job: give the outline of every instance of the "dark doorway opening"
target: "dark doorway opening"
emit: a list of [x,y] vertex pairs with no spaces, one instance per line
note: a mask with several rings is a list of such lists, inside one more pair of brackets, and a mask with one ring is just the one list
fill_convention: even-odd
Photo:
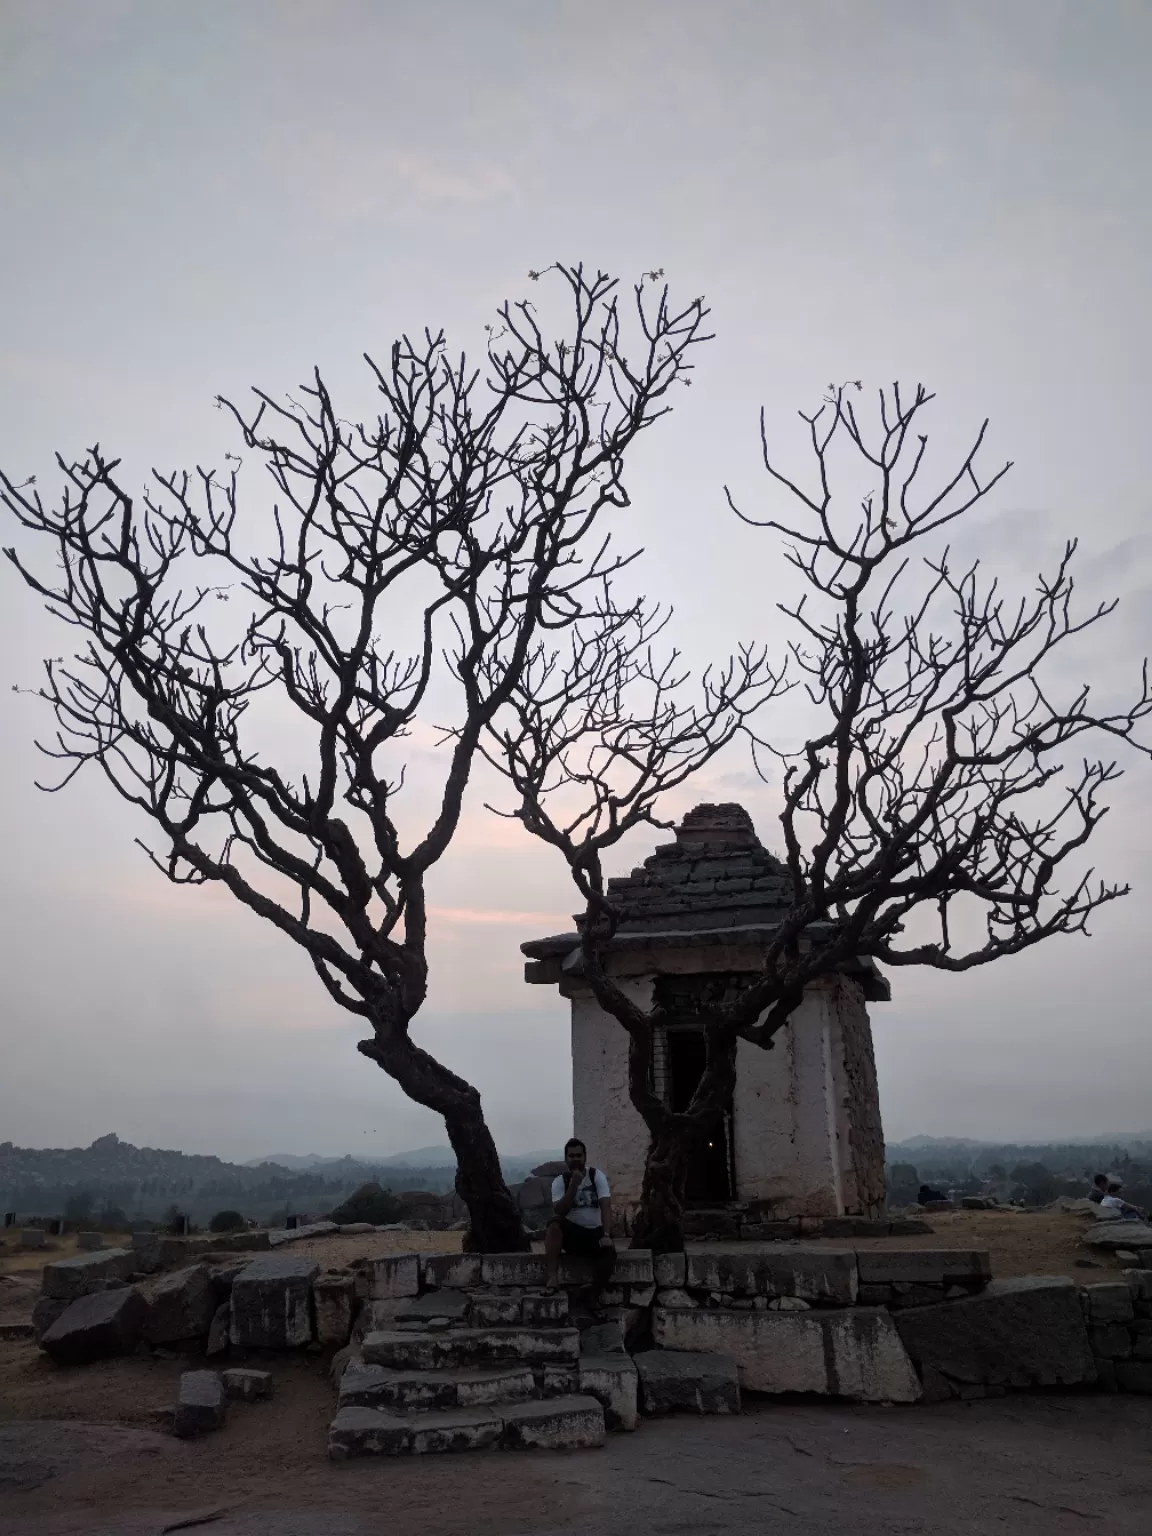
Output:
[[[724,1203],[734,1198],[731,1149],[731,1108],[730,1104],[721,1124],[704,1145],[693,1155],[687,1179],[686,1198],[691,1204],[710,1205]],[[704,1071],[706,1053],[704,1031],[693,1029],[669,1029],[667,1037],[668,1099],[673,1112],[686,1109]]]

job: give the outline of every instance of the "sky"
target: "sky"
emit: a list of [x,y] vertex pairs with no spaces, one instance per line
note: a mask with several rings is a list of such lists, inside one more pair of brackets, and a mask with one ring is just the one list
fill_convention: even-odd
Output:
[[[218,462],[230,443],[213,397],[293,388],[319,364],[348,417],[373,407],[363,352],[382,354],[405,329],[445,326],[454,344],[477,351],[498,303],[526,295],[528,269],[579,259],[629,280],[662,266],[676,296],[707,295],[716,334],[677,410],[636,452],[623,537],[644,547],[645,590],[675,607],[676,635],[693,661],[727,652],[742,636],[781,640],[773,605],[789,588],[773,544],[725,510],[725,484],[750,511],[771,505],[759,457],[759,410],[786,455],[799,449],[795,411],[818,403],[829,380],[924,382],[936,391],[933,441],[955,448],[989,416],[989,457],[1016,465],[961,543],[1018,591],[1075,535],[1086,593],[1120,598],[1120,609],[1075,662],[1108,693],[1134,685],[1152,632],[1152,547],[1146,442],[1152,147],[1152,4],[964,0],[714,0],[707,6],[675,0],[423,0],[245,0],[0,0],[0,463],[52,488],[54,458],[100,441],[141,482],[149,469]],[[36,791],[34,737],[47,723],[26,690],[66,640],[7,565],[0,573],[0,1138],[34,1146],[85,1144],[100,1134],[240,1159],[275,1151],[381,1154],[443,1141],[442,1126],[356,1053],[357,1024],[330,1004],[301,954],[218,891],[169,887],[133,842],[149,830],[92,775],[53,797]],[[1094,846],[1094,862],[1133,893],[1096,918],[1091,939],[1068,939],[963,977],[903,970],[873,1019],[885,1131],[1021,1139],[1138,1131],[1152,1126],[1147,941],[1152,912],[1149,764],[1134,760]],[[478,785],[453,848],[432,879],[431,991],[414,1036],[480,1087],[498,1145],[506,1151],[560,1145],[572,1121],[565,1003],[522,982],[521,941],[569,926],[574,894],[550,854],[486,812]],[[775,795],[736,748],[678,800],[741,799],[772,847]],[[650,836],[617,851],[620,872],[652,849]]]

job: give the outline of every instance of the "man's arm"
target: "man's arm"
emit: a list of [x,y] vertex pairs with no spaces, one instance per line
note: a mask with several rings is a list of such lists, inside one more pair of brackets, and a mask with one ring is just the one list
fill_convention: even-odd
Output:
[[573,1206],[576,1196],[584,1177],[583,1172],[570,1175],[561,1198],[553,1203],[553,1210],[555,1215],[561,1218],[566,1217]]
[[601,1243],[605,1246],[611,1242],[610,1234],[611,1230],[611,1198],[607,1196],[598,1200],[603,1232]]

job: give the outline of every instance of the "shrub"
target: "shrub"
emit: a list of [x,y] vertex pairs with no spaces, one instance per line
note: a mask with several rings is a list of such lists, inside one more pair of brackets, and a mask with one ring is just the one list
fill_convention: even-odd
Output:
[[247,1225],[245,1217],[240,1213],[234,1210],[223,1210],[216,1213],[209,1222],[209,1231],[213,1233],[227,1233],[245,1229]]

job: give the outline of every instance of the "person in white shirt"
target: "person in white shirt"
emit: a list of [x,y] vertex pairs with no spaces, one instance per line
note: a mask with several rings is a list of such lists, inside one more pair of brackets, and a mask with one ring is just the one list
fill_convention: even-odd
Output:
[[610,1186],[602,1170],[588,1167],[586,1148],[578,1138],[572,1138],[565,1144],[564,1155],[567,1172],[554,1178],[552,1190],[554,1216],[547,1229],[545,1239],[546,1271],[546,1290],[554,1290],[558,1284],[560,1254],[592,1259],[593,1263],[592,1306],[596,1305],[615,1267],[616,1250],[609,1235],[611,1220]]
[[1143,1220],[1143,1211],[1120,1198],[1121,1183],[1119,1180],[1110,1180],[1108,1184],[1108,1192],[1100,1201],[1101,1207],[1119,1210],[1121,1220]]

